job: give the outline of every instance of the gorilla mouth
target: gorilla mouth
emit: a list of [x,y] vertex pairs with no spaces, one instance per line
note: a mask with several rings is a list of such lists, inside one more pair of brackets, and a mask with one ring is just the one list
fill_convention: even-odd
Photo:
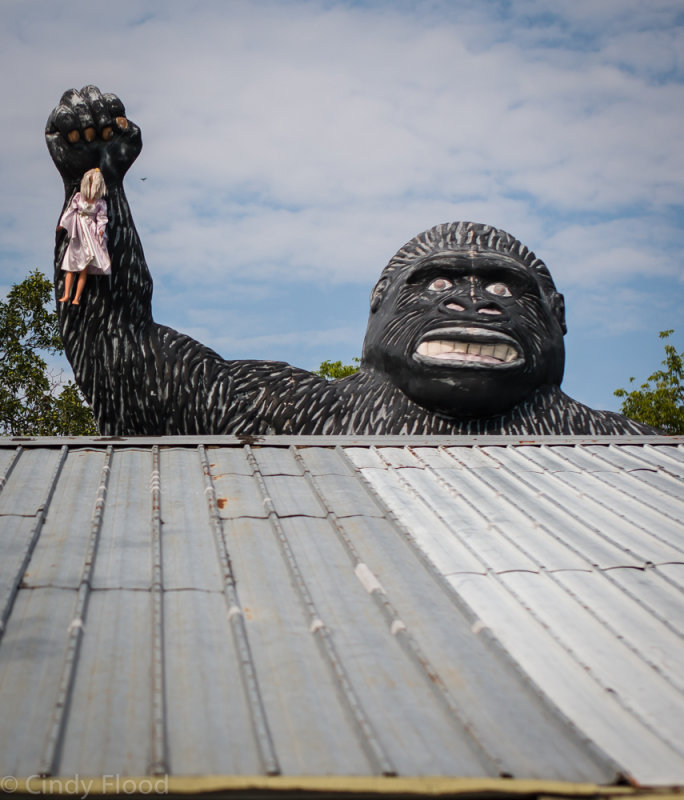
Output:
[[522,360],[518,345],[512,338],[500,333],[480,328],[458,327],[432,331],[425,336],[419,344],[414,355],[421,361],[457,366],[462,365],[473,366],[480,365],[489,367],[518,365]]

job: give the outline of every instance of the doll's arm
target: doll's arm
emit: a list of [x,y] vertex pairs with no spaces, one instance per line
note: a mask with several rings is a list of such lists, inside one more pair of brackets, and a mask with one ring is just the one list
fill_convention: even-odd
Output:
[[108,220],[106,205],[105,201],[103,199],[98,202],[96,220],[96,227],[98,235],[103,238],[106,232]]
[[64,211],[60,218],[58,225],[57,230],[66,230],[69,236],[73,236],[73,226],[77,208],[77,201],[75,195]]

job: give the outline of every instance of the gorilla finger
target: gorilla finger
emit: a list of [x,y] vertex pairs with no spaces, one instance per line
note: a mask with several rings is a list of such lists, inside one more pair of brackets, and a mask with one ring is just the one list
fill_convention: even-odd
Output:
[[110,127],[112,123],[112,118],[104,98],[98,87],[91,85],[87,85],[82,88],[80,93],[88,105],[95,124],[95,128],[101,135],[105,128]]
[[46,134],[60,133],[71,141],[77,141],[79,137],[73,138],[69,135],[73,133],[78,134],[79,121],[76,115],[68,105],[59,104],[51,113],[46,125]]
[[94,121],[89,106],[79,92],[73,89],[64,93],[61,100],[61,104],[69,106],[78,119],[80,131],[87,128],[94,127]]
[[108,111],[110,117],[113,119],[120,117],[125,118],[126,114],[124,105],[118,96],[112,93],[107,93],[103,95],[103,99]]

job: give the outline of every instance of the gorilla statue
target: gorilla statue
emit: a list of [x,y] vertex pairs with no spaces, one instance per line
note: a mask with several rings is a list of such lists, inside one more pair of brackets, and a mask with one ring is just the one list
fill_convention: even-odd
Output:
[[[108,244],[112,265],[111,276],[90,276],[80,307],[58,303],[63,342],[78,384],[92,407],[101,432],[106,435],[241,434],[516,434],[645,434],[653,430],[612,412],[592,410],[565,395],[560,388],[564,366],[564,304],[544,263],[511,235],[490,226],[468,222],[439,225],[413,238],[389,261],[373,291],[360,372],[333,382],[282,362],[226,360],[191,338],[154,322],[151,313],[152,282],[123,188],[123,176],[142,149],[141,130],[127,118],[120,98],[88,86],[65,93],[47,121],[47,146],[64,182],[66,208],[86,171],[98,166],[108,186]],[[66,232],[58,229],[55,253],[55,289],[60,297],[63,287],[62,259],[67,246]]]

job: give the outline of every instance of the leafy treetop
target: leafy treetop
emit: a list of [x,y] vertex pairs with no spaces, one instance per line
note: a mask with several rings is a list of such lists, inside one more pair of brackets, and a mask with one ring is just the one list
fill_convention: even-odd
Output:
[[92,413],[73,382],[62,383],[61,374],[51,374],[41,353],[54,356],[63,352],[56,311],[48,308],[52,293],[52,284],[40,271],[35,270],[21,282],[12,286],[5,301],[0,303],[0,435],[20,436],[67,435],[97,435],[98,431]]
[[[666,357],[661,363],[664,368],[655,371],[639,388],[628,391],[624,389],[618,389],[613,393],[618,397],[623,398],[621,405],[621,413],[630,418],[660,429],[665,434],[684,434],[684,352],[678,353],[673,345],[666,343],[665,348]],[[666,330],[659,333],[660,338],[666,340],[673,334],[674,330]],[[635,377],[629,377],[630,384],[634,383]]]
[[324,360],[319,367],[314,373],[330,380],[346,377],[355,373],[359,370],[360,359],[356,357],[352,359],[355,364],[342,364],[341,360],[335,361]]

